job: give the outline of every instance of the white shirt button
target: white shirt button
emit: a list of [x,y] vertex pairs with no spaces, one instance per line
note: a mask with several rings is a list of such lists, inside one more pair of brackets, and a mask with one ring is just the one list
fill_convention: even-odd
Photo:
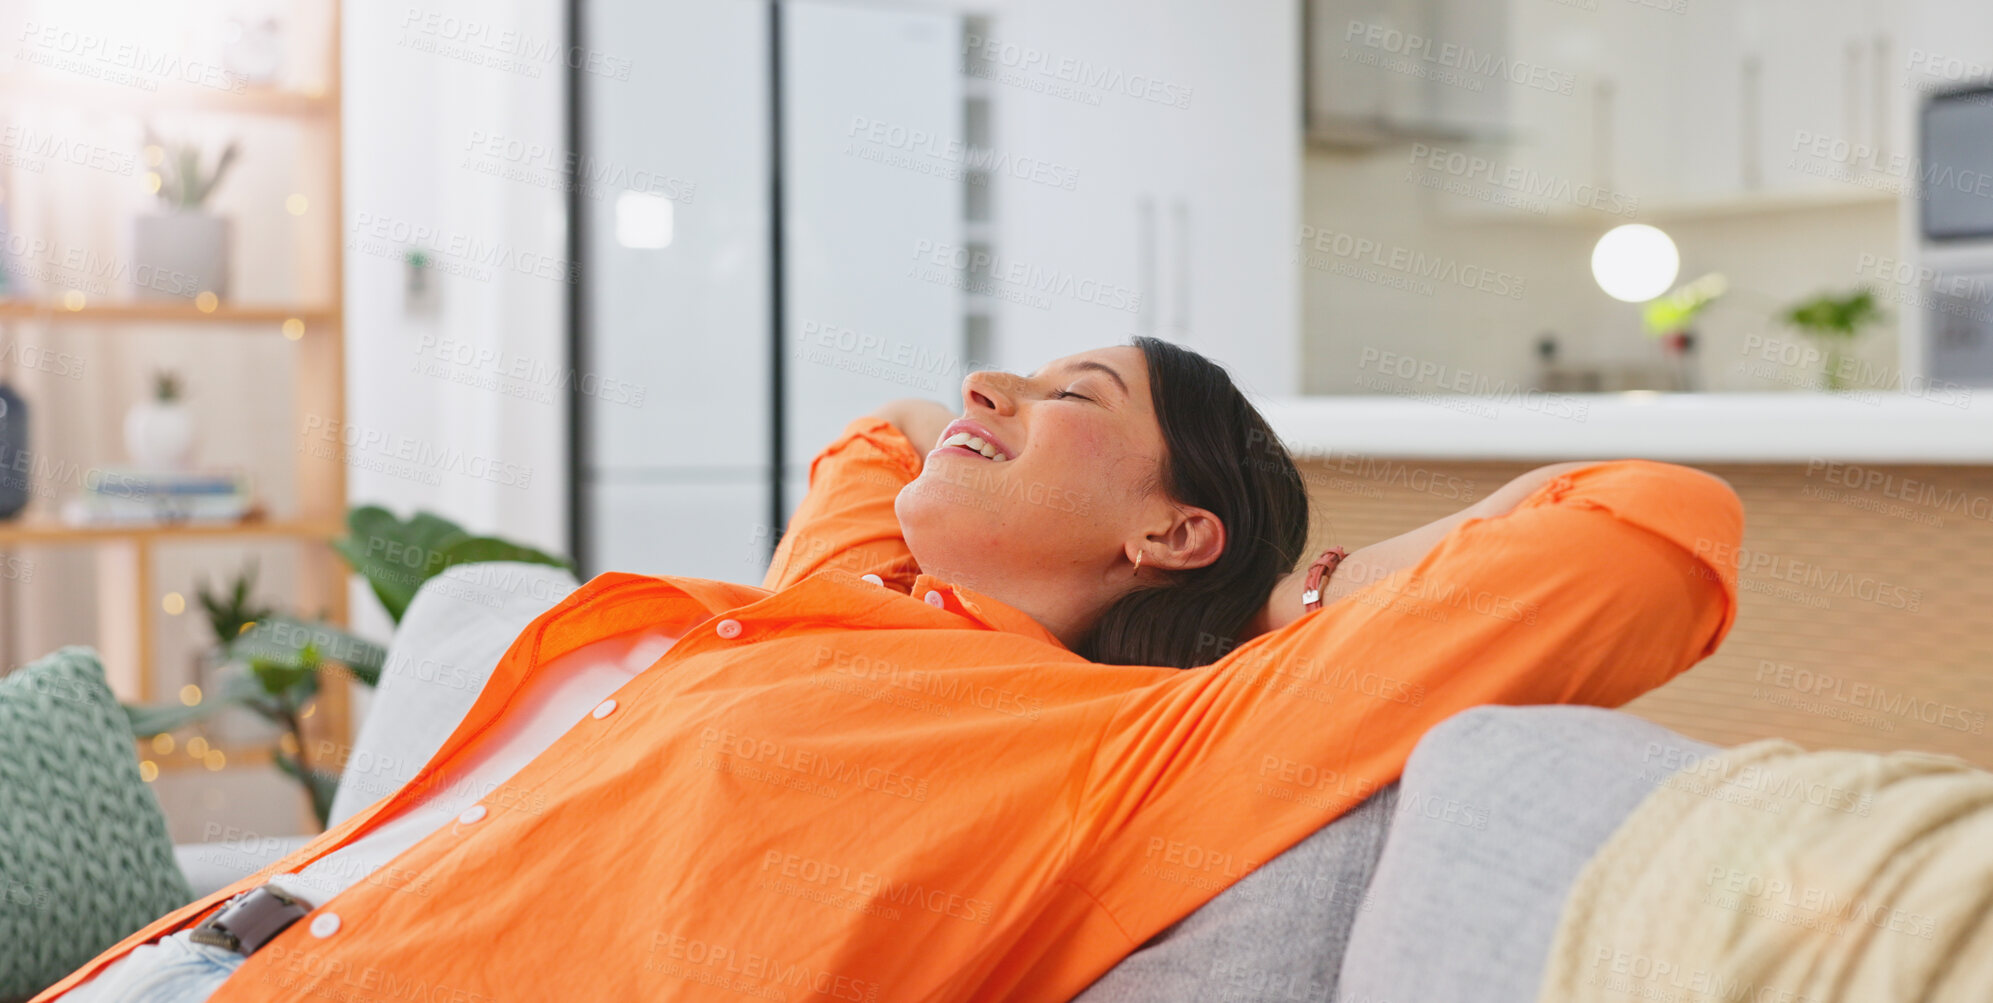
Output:
[[740,622],[731,618],[720,620],[716,627],[716,631],[719,637],[726,639],[732,639],[739,636],[742,630]]
[[862,579],[875,585],[884,585],[883,579],[878,574],[868,573],[862,576]]
[[483,805],[473,805],[458,815],[457,821],[464,824],[476,823],[486,817],[487,811]]
[[616,709],[617,702],[612,698],[603,700],[592,710],[591,715],[596,719],[601,719],[606,717]]
[[321,939],[329,937],[336,933],[341,924],[340,918],[336,913],[326,912],[315,917],[310,925],[309,930],[312,935]]
[[945,606],[945,600],[942,594],[937,590],[928,590],[925,595],[924,598],[927,603],[938,608]]

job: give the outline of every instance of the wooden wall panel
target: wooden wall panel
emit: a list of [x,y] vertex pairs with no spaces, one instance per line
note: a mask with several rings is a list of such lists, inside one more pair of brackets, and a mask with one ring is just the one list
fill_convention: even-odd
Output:
[[[1745,502],[1746,519],[1739,616],[1720,652],[1624,709],[1701,740],[1729,746],[1766,737],[1787,737],[1808,748],[1915,749],[1951,754],[1993,769],[1993,467],[1798,465],[1698,465],[1729,480]],[[1301,463],[1313,499],[1312,552],[1334,544],[1354,549],[1456,511],[1533,466],[1529,463],[1438,462],[1331,456]]]

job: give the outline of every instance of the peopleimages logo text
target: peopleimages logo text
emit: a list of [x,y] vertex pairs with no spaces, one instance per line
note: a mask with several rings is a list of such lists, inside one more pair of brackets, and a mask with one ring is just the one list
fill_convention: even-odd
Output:
[[1386,25],[1351,19],[1345,33],[1345,43],[1357,42],[1367,48],[1464,72],[1565,95],[1573,93],[1576,78],[1573,73],[1467,46],[1402,31]]

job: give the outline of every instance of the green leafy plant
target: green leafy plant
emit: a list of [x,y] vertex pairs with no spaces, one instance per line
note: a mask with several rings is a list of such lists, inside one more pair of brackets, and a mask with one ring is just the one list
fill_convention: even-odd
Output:
[[[287,739],[272,753],[273,763],[305,788],[321,825],[327,823],[338,774],[314,767],[305,760],[303,722],[320,690],[323,670],[340,667],[364,685],[377,686],[386,661],[386,648],[332,624],[283,615],[253,600],[256,569],[252,563],[221,591],[202,581],[197,594],[215,637],[216,650],[231,672],[223,671],[214,692],[203,693],[193,705],[125,706],[134,736],[144,738],[189,727],[233,706],[243,706],[281,727]],[[365,577],[391,618],[397,625],[421,584],[453,565],[486,561],[518,561],[572,568],[569,560],[495,537],[474,536],[446,518],[420,511],[405,522],[379,506],[359,506],[348,511],[348,535],[332,544],[355,571]]]
[[233,141],[228,143],[211,168],[204,164],[202,150],[194,143],[162,141],[148,126],[145,131],[147,163],[159,179],[157,194],[167,205],[180,210],[195,210],[201,208],[225,176],[239,153],[239,145]]
[[458,564],[494,561],[535,563],[573,569],[569,560],[495,537],[473,535],[446,518],[420,511],[404,522],[379,506],[362,506],[348,511],[348,536],[332,544],[355,571],[365,577],[393,621],[398,624],[419,587],[427,580]]
[[1643,310],[1643,327],[1648,335],[1654,337],[1671,337],[1690,331],[1703,311],[1723,296],[1729,290],[1728,281],[1722,274],[1713,272],[1705,275],[1647,303]]
[[182,377],[170,370],[156,370],[153,376],[153,399],[161,403],[171,403],[180,399],[183,387]]
[[1828,390],[1844,389],[1847,385],[1843,361],[1846,347],[1869,327],[1886,318],[1869,288],[1858,288],[1841,296],[1824,293],[1792,305],[1781,315],[1784,322],[1821,343],[1825,354],[1824,384]]

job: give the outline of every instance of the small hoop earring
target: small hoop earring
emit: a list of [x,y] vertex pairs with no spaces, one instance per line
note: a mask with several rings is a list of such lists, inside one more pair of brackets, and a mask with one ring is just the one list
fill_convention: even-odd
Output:
[[1143,552],[1138,551],[1137,557],[1134,563],[1134,570],[1138,572],[1144,555]]

